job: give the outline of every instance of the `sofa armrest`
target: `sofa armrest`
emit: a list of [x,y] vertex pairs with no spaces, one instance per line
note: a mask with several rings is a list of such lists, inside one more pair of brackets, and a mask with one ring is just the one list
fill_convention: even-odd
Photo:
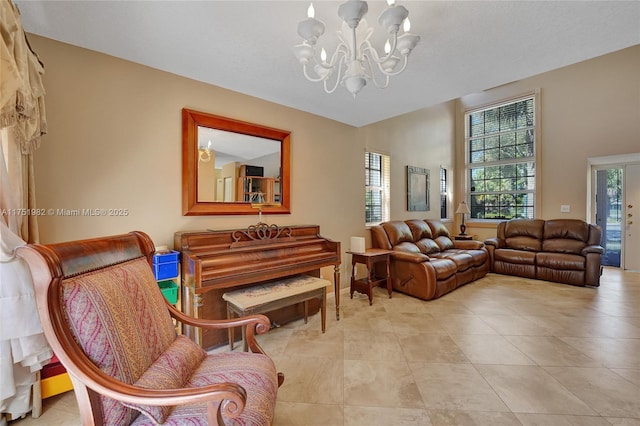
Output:
[[604,249],[602,246],[598,245],[591,245],[583,248],[582,253],[582,255],[585,255],[589,253],[603,254],[604,253]]
[[391,258],[394,260],[404,261],[408,262],[417,263],[427,262],[430,260],[428,256],[421,253],[415,253],[398,251],[395,251],[391,254]]
[[484,244],[488,246],[492,246],[496,248],[502,248],[506,247],[506,245],[505,241],[497,238],[489,238],[484,241]]
[[479,250],[483,248],[485,244],[483,242],[475,240],[455,240],[453,241],[455,249],[475,250]]

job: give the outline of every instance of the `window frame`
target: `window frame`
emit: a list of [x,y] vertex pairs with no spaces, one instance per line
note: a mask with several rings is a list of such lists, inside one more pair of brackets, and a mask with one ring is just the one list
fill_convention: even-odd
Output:
[[439,179],[440,219],[449,219],[449,214],[450,210],[449,205],[449,190],[448,172],[447,168],[441,165],[439,169]]
[[[365,189],[365,213],[364,218],[366,227],[376,226],[383,222],[390,220],[390,164],[391,162],[389,154],[382,152],[369,149],[365,149],[364,157]],[[370,191],[380,191],[380,221],[368,221],[367,212],[370,204],[366,201],[369,199],[368,195]],[[367,166],[370,155],[380,156],[380,175],[381,185],[367,185],[367,182],[371,182],[370,170],[377,170]]]
[[[512,194],[519,194],[526,193],[530,194],[533,200],[532,213],[532,218],[539,217],[541,204],[539,187],[541,180],[540,149],[541,143],[540,120],[540,110],[539,89],[531,92],[510,98],[492,102],[463,111],[464,131],[464,145],[465,149],[464,156],[464,184],[465,193],[464,198],[470,207],[472,207],[472,195],[485,192],[489,195]],[[471,137],[470,118],[472,114],[500,108],[509,105],[515,104],[529,99],[533,100],[533,126],[527,127],[533,131],[533,152],[532,156],[516,158],[499,159],[487,162],[471,162],[471,140],[480,138],[476,135]],[[534,185],[533,190],[495,191],[471,191],[472,187],[471,171],[475,168],[524,164],[525,163],[534,163],[534,173],[532,177]],[[475,218],[470,214],[467,222],[476,222],[479,226],[483,223],[496,223],[510,219],[502,218]],[[502,132],[491,133],[491,136],[502,135]],[[488,137],[486,133],[481,136],[481,138]],[[520,128],[509,132],[521,131]]]

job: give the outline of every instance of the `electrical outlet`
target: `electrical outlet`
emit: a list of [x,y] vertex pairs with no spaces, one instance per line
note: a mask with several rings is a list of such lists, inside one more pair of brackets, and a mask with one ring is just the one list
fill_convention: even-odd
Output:
[[565,213],[569,213],[570,211],[570,205],[561,205],[560,212]]

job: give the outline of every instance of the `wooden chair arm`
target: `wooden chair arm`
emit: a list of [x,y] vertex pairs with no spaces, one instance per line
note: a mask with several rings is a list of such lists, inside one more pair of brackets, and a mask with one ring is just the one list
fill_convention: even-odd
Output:
[[172,406],[199,403],[206,403],[208,412],[208,425],[224,425],[223,417],[234,418],[241,414],[244,409],[247,397],[245,389],[240,385],[233,383],[221,383],[194,388],[152,389],[135,386],[118,380],[104,373],[92,364],[81,361],[81,377],[77,378],[70,373],[75,386],[87,387],[100,394],[128,404],[140,404],[156,406]]
[[270,330],[271,324],[269,318],[261,314],[251,315],[238,318],[219,320],[212,320],[196,318],[186,315],[178,310],[167,302],[171,316],[184,324],[207,329],[225,329],[242,326],[246,328],[246,337],[248,346],[251,352],[265,354],[255,338],[255,334],[265,334]]

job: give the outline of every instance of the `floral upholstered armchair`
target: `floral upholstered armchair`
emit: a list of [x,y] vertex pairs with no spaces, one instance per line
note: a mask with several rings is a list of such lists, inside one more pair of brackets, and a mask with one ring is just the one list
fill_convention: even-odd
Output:
[[[273,361],[263,353],[255,338],[255,333],[267,333],[270,323],[266,316],[257,315],[231,320],[214,321],[190,318],[178,311],[165,300],[155,280],[150,264],[154,249],[153,243],[145,233],[133,232],[122,235],[50,245],[27,245],[18,249],[18,255],[28,263],[34,283],[39,314],[47,340],[71,376],[83,425],[155,425],[159,424],[188,425],[268,425],[272,423],[278,387],[283,383],[284,376],[276,371]],[[246,336],[250,352],[231,352],[208,355],[199,345],[177,333],[172,319],[195,326],[213,328],[246,327]]]

